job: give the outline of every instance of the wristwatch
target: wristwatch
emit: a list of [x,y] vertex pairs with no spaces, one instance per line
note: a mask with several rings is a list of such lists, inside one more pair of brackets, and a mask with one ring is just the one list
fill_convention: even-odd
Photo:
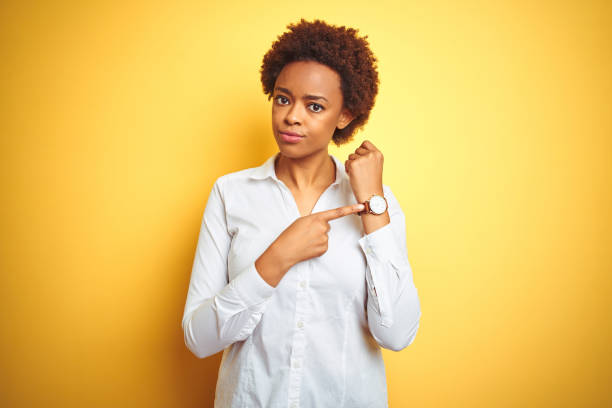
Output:
[[366,214],[368,213],[376,215],[380,215],[384,213],[388,209],[388,205],[387,201],[385,197],[377,194],[370,196],[370,198],[361,204],[365,205],[365,209],[355,214],[360,215]]

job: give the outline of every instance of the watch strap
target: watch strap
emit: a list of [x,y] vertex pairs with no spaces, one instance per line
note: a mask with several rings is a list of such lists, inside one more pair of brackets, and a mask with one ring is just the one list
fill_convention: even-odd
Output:
[[361,215],[366,214],[370,212],[369,200],[367,200],[361,204],[365,205],[364,206],[364,208],[362,211],[355,213],[356,215],[361,216]]
[[[359,216],[370,213],[376,215],[380,215],[385,213],[377,214],[371,211],[370,206],[370,202],[369,202],[372,197],[380,194],[373,194],[369,199],[362,203],[365,207],[362,211],[355,213],[354,214]],[[385,196],[381,195],[385,201],[385,202],[387,206],[386,211],[388,210],[388,202]]]

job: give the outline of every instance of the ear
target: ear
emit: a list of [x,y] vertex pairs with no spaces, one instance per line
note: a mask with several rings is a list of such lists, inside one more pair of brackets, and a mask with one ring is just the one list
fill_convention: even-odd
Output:
[[353,120],[353,116],[348,109],[344,108],[341,113],[338,120],[337,125],[337,129],[342,129],[346,127]]

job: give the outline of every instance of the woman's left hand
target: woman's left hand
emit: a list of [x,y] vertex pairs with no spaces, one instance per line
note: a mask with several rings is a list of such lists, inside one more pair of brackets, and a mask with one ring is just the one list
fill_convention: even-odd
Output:
[[384,158],[382,152],[375,147],[370,141],[366,140],[355,150],[355,153],[350,154],[345,162],[345,169],[349,177],[351,186],[358,203],[361,203],[367,200],[374,194],[383,195],[383,185],[382,180],[383,162]]

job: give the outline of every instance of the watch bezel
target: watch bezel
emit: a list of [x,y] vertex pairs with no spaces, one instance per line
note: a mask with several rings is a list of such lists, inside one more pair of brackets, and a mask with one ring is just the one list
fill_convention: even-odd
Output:
[[[369,212],[376,215],[380,215],[387,211],[388,207],[388,203],[385,197],[381,195],[375,194],[368,199],[368,206],[370,211]],[[374,202],[379,201],[381,205],[384,203],[384,207],[381,212],[377,212],[373,210],[372,201],[374,198]]]

